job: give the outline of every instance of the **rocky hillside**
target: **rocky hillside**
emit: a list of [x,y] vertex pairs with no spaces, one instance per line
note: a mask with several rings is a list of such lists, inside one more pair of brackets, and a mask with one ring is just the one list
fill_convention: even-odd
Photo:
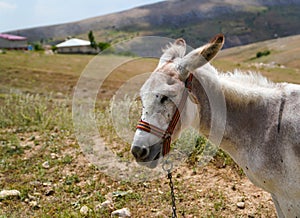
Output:
[[97,40],[102,41],[115,42],[139,35],[157,35],[175,38],[184,37],[192,46],[208,40],[213,35],[220,32],[225,33],[227,38],[226,47],[240,45],[258,41],[291,35],[300,34],[300,0],[193,0],[170,0],[140,7],[125,11],[65,24],[14,31],[9,33],[19,34],[26,36],[32,41],[38,41],[42,40],[46,41],[61,40],[68,36],[79,36],[86,39],[88,31],[93,30]]

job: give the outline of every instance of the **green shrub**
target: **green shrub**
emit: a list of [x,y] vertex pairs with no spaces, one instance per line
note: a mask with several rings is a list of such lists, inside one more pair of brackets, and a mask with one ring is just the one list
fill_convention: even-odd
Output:
[[[0,54],[6,54],[7,52],[7,50],[5,49],[0,49]],[[1,217],[0,216],[0,218],[1,218]]]
[[265,50],[265,51],[260,52],[262,51],[260,51],[256,53],[256,58],[259,58],[263,56],[267,56],[270,55],[271,52],[269,50]]
[[35,51],[44,51],[44,49],[42,45],[43,44],[37,43],[36,42],[33,46]]
[[57,51],[57,48],[54,44],[51,48],[52,51],[55,52]]
[[104,42],[100,42],[99,41],[98,46],[101,51],[103,51],[111,46],[111,44],[109,43]]

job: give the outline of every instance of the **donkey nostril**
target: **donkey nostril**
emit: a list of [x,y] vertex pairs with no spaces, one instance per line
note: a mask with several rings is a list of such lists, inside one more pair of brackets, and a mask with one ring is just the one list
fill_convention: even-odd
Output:
[[147,157],[149,153],[147,148],[142,148],[141,158]]
[[140,159],[142,159],[148,156],[149,152],[149,151],[146,147],[142,146],[133,146],[131,150],[131,151],[135,158]]

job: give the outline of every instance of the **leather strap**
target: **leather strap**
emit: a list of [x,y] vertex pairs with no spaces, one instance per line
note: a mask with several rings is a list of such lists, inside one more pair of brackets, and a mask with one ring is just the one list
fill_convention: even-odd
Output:
[[171,140],[172,135],[175,129],[180,118],[180,115],[183,110],[187,100],[189,93],[192,89],[192,86],[193,74],[190,74],[188,78],[186,79],[185,84],[186,89],[184,89],[182,97],[178,106],[175,112],[167,129],[163,130],[149,123],[142,120],[140,120],[136,128],[152,134],[158,137],[163,139],[163,149],[162,151],[164,156],[170,152]]

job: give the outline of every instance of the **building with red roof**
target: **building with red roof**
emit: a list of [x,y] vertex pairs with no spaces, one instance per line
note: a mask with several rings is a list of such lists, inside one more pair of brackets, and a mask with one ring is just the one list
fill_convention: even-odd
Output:
[[6,49],[11,50],[15,49],[20,50],[26,50],[28,45],[27,38],[25,37],[13,35],[8,34],[4,34],[0,33],[0,49]]

